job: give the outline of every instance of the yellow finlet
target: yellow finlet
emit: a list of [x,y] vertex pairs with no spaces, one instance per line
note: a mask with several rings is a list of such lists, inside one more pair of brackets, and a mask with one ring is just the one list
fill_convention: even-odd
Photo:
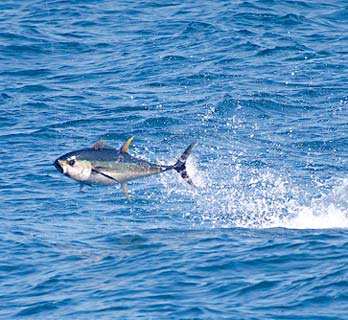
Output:
[[122,183],[121,186],[123,191],[125,195],[130,202],[131,198],[128,191],[127,183]]
[[121,152],[127,153],[130,145],[134,139],[134,136],[133,136],[129,138],[124,144],[121,148],[120,151]]

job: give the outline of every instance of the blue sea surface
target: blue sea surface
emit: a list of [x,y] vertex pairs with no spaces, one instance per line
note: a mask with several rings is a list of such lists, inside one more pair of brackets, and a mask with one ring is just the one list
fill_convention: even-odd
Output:
[[[341,319],[348,320],[348,1],[298,0],[199,1],[55,0],[1,0],[0,8],[0,319]],[[80,193],[78,183],[60,174],[52,164],[55,159],[65,153],[90,146],[102,137],[108,145],[119,147],[131,136],[136,136],[129,150],[132,155],[157,163],[173,164],[190,143],[198,141],[188,161],[188,173],[199,187],[191,188],[174,170],[128,183],[132,201],[128,201],[119,186],[86,188]]]

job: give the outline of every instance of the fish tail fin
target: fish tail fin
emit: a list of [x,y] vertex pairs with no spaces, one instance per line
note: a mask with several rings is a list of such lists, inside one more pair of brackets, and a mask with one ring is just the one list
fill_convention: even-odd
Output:
[[189,176],[186,169],[186,161],[188,158],[192,150],[196,143],[195,141],[194,143],[190,144],[180,157],[173,167],[181,176],[187,183],[194,187],[196,187],[192,180]]

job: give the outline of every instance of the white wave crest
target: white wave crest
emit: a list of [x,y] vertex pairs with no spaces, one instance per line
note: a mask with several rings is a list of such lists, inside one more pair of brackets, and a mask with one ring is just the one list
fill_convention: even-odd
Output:
[[281,228],[302,229],[348,228],[348,179],[336,180],[331,192],[325,195],[318,189],[313,191],[313,185],[308,187],[294,181],[285,174],[272,169],[243,167],[239,165],[229,166],[220,166],[199,171],[197,159],[192,158],[188,164],[188,173],[199,187],[195,190],[189,187],[177,188],[180,177],[173,181],[167,177],[161,178],[167,193],[174,194],[183,197],[189,196],[193,201],[194,207],[184,214],[194,223],[209,224],[214,227],[270,228],[281,227]]

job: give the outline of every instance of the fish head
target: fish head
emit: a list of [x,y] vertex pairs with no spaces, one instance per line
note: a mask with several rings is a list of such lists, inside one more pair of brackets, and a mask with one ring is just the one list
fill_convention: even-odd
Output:
[[81,159],[78,154],[69,153],[60,157],[55,160],[54,165],[59,172],[75,180],[80,181],[86,181],[90,178],[92,171],[92,166],[90,161]]

